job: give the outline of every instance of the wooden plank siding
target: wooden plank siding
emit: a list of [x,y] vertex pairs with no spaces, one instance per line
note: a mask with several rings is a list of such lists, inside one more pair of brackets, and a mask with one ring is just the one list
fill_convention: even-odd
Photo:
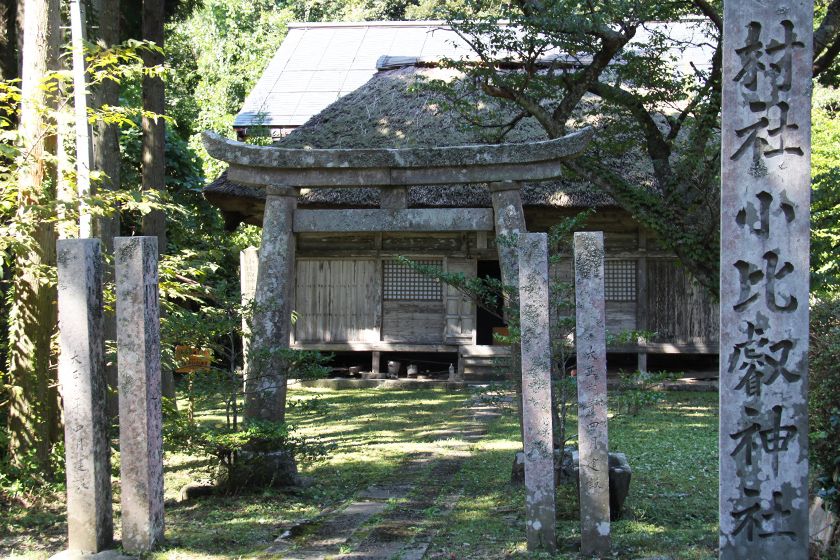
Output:
[[[443,286],[445,305],[445,342],[449,344],[475,344],[476,328],[476,307],[473,301],[451,286]],[[447,258],[446,263],[446,269],[448,273],[461,273],[467,278],[474,278],[476,275],[477,259],[469,259]]]
[[295,327],[295,341],[300,342],[322,342],[379,341],[379,333],[377,328],[378,304],[376,273],[376,262],[372,259],[298,259],[295,292],[298,317]]
[[382,340],[388,342],[397,342],[427,344],[436,344],[443,343],[444,319],[444,305],[442,301],[383,301],[383,312]]
[[667,342],[680,343],[697,342],[716,343],[718,338],[718,306],[688,275],[675,259],[648,259],[647,275],[648,289],[646,306],[648,314],[648,329],[657,333],[656,342]]
[[[419,345],[468,344],[475,327],[475,310],[471,308],[472,318],[464,316],[468,306],[444,287],[442,301],[382,301],[382,263],[399,255],[420,259],[441,259],[454,271],[473,272],[476,260],[496,260],[498,256],[492,232],[384,232],[379,233],[305,233],[297,235],[296,309],[300,315],[295,330],[296,344],[346,342]],[[612,333],[640,329],[658,332],[657,338],[651,341],[651,352],[663,351],[663,344],[700,352],[718,343],[717,305],[694,284],[672,255],[663,249],[651,233],[644,231],[624,210],[599,208],[586,222],[585,229],[605,231],[606,260],[630,260],[636,263],[636,301],[607,301],[607,330]],[[545,231],[565,217],[573,216],[576,211],[525,208],[529,231]],[[555,281],[572,282],[571,254],[551,265],[551,276]]]

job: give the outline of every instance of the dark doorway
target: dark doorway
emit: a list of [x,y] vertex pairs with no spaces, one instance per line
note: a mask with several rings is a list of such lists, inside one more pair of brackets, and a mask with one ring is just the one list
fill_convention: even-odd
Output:
[[[478,307],[476,321],[476,344],[481,345],[493,345],[493,329],[496,327],[505,327],[504,321],[481,307]],[[499,262],[495,260],[479,260],[477,263],[477,276],[481,278],[489,277],[500,281],[501,277]],[[498,310],[499,315],[501,316],[502,308],[501,303]]]

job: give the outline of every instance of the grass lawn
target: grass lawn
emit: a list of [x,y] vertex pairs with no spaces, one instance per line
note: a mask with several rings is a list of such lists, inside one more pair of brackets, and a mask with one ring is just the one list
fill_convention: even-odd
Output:
[[[625,518],[612,524],[612,543],[616,558],[642,558],[654,556],[688,560],[717,558],[717,393],[669,393],[657,408],[650,408],[633,417],[611,415],[609,428],[610,450],[626,453],[633,472],[630,493],[625,505]],[[464,486],[464,496],[453,512],[446,531],[437,537],[432,551],[440,558],[461,558],[550,557],[526,554],[524,539],[524,489],[509,484],[512,455],[518,448],[518,426],[513,415],[507,415],[493,425],[489,435],[475,445],[473,456],[451,484]],[[575,486],[563,485],[557,490],[559,553],[553,558],[577,558],[576,550],[579,544],[578,498]]]
[[[301,467],[302,474],[315,478],[315,485],[294,495],[271,491],[201,498],[177,504],[179,489],[187,482],[207,476],[205,459],[170,452],[166,458],[166,545],[150,557],[156,559],[229,558],[258,558],[287,525],[348,501],[357,491],[397,476],[408,461],[424,453],[440,457],[464,453],[463,443],[439,435],[456,429],[463,421],[452,414],[472,397],[466,392],[299,388],[292,391],[289,398],[304,401],[319,398],[323,414],[306,413],[299,407],[291,408],[290,421],[303,434],[320,438],[335,447],[327,459]],[[634,471],[625,519],[613,525],[613,545],[618,559],[663,555],[678,559],[714,558],[717,540],[717,394],[671,392],[658,407],[645,410],[635,417],[612,417],[610,423],[610,450],[625,452]],[[531,557],[524,550],[524,490],[509,483],[513,454],[518,449],[516,417],[510,412],[489,425],[489,434],[469,446],[470,456],[440,495],[463,489],[463,494],[432,543],[426,558],[480,558]],[[0,524],[0,555],[16,555],[41,559],[63,548],[64,523],[60,499],[34,499],[15,503]],[[573,558],[578,533],[576,489],[565,485],[558,490],[558,533],[562,546],[557,558]],[[203,414],[203,421],[217,421],[214,410]],[[431,507],[426,515],[439,516],[443,508]]]

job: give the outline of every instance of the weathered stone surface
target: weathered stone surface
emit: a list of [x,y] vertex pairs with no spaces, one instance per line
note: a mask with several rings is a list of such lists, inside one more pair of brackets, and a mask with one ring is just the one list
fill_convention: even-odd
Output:
[[[241,303],[244,309],[249,310],[253,307],[256,290],[259,261],[259,250],[254,247],[248,247],[240,252],[240,283]],[[242,319],[243,338],[242,342],[243,360],[243,368],[246,372],[248,368],[248,351],[250,343],[250,335],[251,329],[250,325],[251,319],[247,310]]]
[[295,244],[292,228],[297,199],[295,190],[287,187],[270,187],[268,191],[264,219],[255,297],[255,306],[251,327],[253,331],[249,348],[248,368],[245,373],[245,415],[247,419],[284,421],[287,386],[286,364],[279,352],[289,347],[291,326],[292,294],[294,278]]
[[780,558],[802,560],[808,558],[808,460],[807,379],[809,280],[810,113],[813,8],[811,0],[776,1],[761,2],[725,2],[721,145],[720,376],[720,558],[725,559]]
[[527,232],[520,190],[520,184],[512,181],[494,183],[490,185],[491,196],[494,212],[495,229],[502,283],[506,286],[519,286],[519,274],[517,240],[519,235]]
[[[610,521],[620,520],[623,513],[623,506],[629,493],[632,476],[632,470],[624,453],[610,453],[609,456]],[[568,447],[562,452],[558,449],[554,449],[554,462],[555,484],[579,484],[579,455],[576,449]],[[515,484],[524,484],[524,453],[518,452],[515,456],[511,474],[511,482]]]
[[180,502],[185,502],[200,497],[210,496],[217,492],[219,489],[216,485],[208,481],[203,482],[191,482],[180,488],[178,500]]
[[300,481],[294,457],[288,450],[278,450],[274,451],[244,451],[240,453],[233,472],[226,473],[226,479],[222,482],[230,488],[247,487],[289,487],[296,486]]
[[541,233],[520,235],[518,249],[522,379],[522,407],[524,442],[526,500],[526,525],[528,550],[544,549],[552,552],[556,550],[555,527],[555,496],[551,401],[551,351],[548,314],[549,304],[547,234]]
[[385,209],[406,209],[408,206],[408,187],[387,187],[385,188],[380,188],[380,208]]
[[391,210],[380,209],[306,210],[298,210],[294,217],[294,232],[299,233],[344,232],[434,232],[457,231],[494,231],[493,213],[490,209],[472,208],[442,209],[413,209]]
[[250,145],[223,138],[213,133],[205,132],[203,139],[208,152],[215,158],[229,163],[228,178],[233,182],[244,185],[290,184],[302,187],[343,187],[400,186],[475,183],[516,180],[543,180],[557,177],[563,173],[562,160],[579,155],[591,140],[592,130],[587,128],[559,139],[523,144],[479,145],[408,149],[295,149]]
[[510,164],[526,167],[530,164],[561,159],[579,154],[588,144],[593,134],[592,128],[586,128],[558,139],[516,144],[501,144],[393,149],[301,149],[254,145],[229,139],[209,131],[204,131],[202,140],[209,154],[214,158],[234,164],[245,166],[287,169],[347,169],[390,168],[394,169],[427,168],[437,169],[443,175],[448,167],[462,168],[467,167],[481,168]]
[[578,433],[580,461],[581,554],[604,556],[610,553],[610,508],[609,497],[606,362],[604,276],[604,249],[602,232],[576,232],[574,236],[575,284],[576,296],[576,337],[578,404]]
[[97,553],[109,547],[113,540],[112,499],[106,399],[107,385],[104,367],[102,284],[103,271],[99,239],[73,239],[57,241],[59,344],[58,378],[64,406],[65,442],[67,486],[68,548],[76,553]]
[[116,295],[120,426],[122,548],[131,553],[139,553],[152,550],[163,539],[164,529],[163,490],[160,322],[157,261],[158,263],[157,238],[147,236],[115,238]]
[[[623,509],[623,505],[629,493],[632,471],[630,467],[625,454],[621,453],[609,453],[608,482],[609,490],[610,520],[615,521],[621,519]],[[580,484],[579,453],[574,451],[571,458],[572,470],[571,476],[576,480],[578,486]]]
[[817,496],[813,498],[809,511],[810,542],[821,553],[828,551],[834,541],[834,535],[840,528],[840,519],[837,514],[827,509],[827,505],[822,498]]

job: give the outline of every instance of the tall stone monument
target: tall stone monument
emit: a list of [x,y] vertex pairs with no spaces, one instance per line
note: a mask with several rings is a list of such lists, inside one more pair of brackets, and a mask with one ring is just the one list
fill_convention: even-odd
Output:
[[722,161],[720,295],[720,558],[805,560],[808,556],[807,371],[809,271],[810,116],[813,2],[798,0],[784,1],[725,2],[722,117]]
[[549,301],[547,235],[543,233],[520,234],[518,250],[522,380],[522,410],[524,442],[524,469],[526,493],[526,529],[528,550],[544,549],[552,552],[556,550],[555,523],[555,493],[552,416],[551,411],[551,351],[549,329]]
[[610,552],[610,524],[607,405],[604,273],[604,245],[602,232],[576,232],[574,236],[574,254],[576,305],[576,339],[578,406],[579,478],[581,532],[581,554],[585,556],[607,556]]
[[107,385],[104,367],[102,284],[102,261],[99,241],[92,239],[75,239],[57,241],[59,344],[58,376],[64,407],[65,441],[67,485],[68,546],[72,552],[95,553],[108,548],[113,541],[112,499],[106,399]]
[[117,351],[119,386],[122,544],[127,553],[140,553],[152,550],[163,538],[164,529],[163,490],[160,321],[158,286],[158,254],[156,237],[155,236],[115,238],[115,256],[117,335]]

